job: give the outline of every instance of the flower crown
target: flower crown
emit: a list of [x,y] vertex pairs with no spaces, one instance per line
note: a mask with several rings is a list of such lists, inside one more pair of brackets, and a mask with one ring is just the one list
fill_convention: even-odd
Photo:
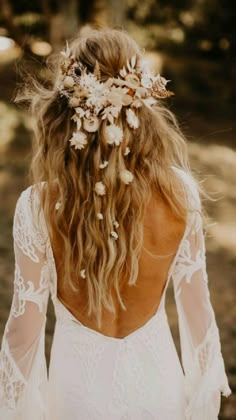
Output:
[[[88,134],[97,132],[100,125],[105,119],[106,123],[104,134],[108,145],[117,147],[122,143],[123,137],[123,130],[117,121],[123,107],[125,109],[126,120],[129,127],[134,130],[139,127],[139,120],[135,111],[144,105],[151,107],[156,104],[158,100],[172,96],[173,92],[166,90],[167,80],[159,75],[154,75],[148,68],[144,61],[138,60],[136,56],[133,56],[120,71],[118,77],[109,77],[104,83],[102,80],[100,67],[97,61],[92,73],[80,62],[78,62],[68,46],[61,53],[63,58],[60,68],[61,74],[59,85],[60,94],[68,99],[69,106],[75,110],[72,119],[76,125],[75,131],[69,141],[74,148],[81,150],[85,148],[89,139]],[[128,185],[133,181],[133,174],[126,169],[119,172],[119,177],[122,182]],[[95,183],[94,189],[95,193],[101,196],[106,195],[106,186],[100,181]],[[112,238],[117,240],[118,236],[115,230],[120,226],[116,219],[113,223],[113,229],[110,233]],[[100,162],[99,169],[105,169],[109,162],[105,160]],[[126,156],[131,152],[127,146],[123,154]],[[103,220],[103,214],[97,213],[97,220]],[[85,273],[83,269],[80,276],[85,277]]]
[[69,102],[69,106],[74,109],[74,114],[71,119],[76,123],[76,128],[70,141],[71,145],[80,150],[84,148],[88,142],[88,138],[87,133],[95,133],[99,128],[100,124],[104,119],[108,122],[105,132],[107,143],[111,145],[119,146],[123,138],[123,131],[121,127],[115,123],[123,107],[126,107],[126,119],[128,124],[131,129],[137,129],[139,126],[139,121],[134,109],[140,108],[143,104],[150,107],[156,104],[157,100],[168,97],[174,94],[166,89],[167,80],[159,75],[155,75],[149,70],[144,62],[138,63],[137,57],[133,56],[127,63],[119,73],[119,77],[110,77],[104,82],[101,81],[101,73],[99,63],[96,62],[93,73],[88,71],[81,63],[77,61],[67,45],[66,50],[61,52],[63,59],[61,66],[61,79],[59,89],[61,94],[67,97]]

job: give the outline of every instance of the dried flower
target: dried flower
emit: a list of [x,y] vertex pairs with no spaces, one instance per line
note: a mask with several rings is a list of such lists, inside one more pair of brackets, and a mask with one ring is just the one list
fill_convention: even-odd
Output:
[[114,144],[118,146],[122,142],[123,136],[123,130],[118,126],[114,124],[112,124],[105,127],[105,134],[107,139],[107,143],[112,145],[113,144]]
[[87,137],[85,133],[81,131],[76,131],[78,132],[74,132],[72,138],[68,141],[70,141],[71,145],[75,147],[75,149],[79,149],[80,150],[84,148],[87,143]]
[[103,220],[103,216],[102,213],[97,213],[97,219],[99,220]]
[[91,116],[88,118],[84,118],[83,121],[83,127],[85,131],[92,132],[96,132],[98,129],[99,125],[99,121],[97,117],[95,116]]
[[56,202],[55,206],[55,210],[58,210],[61,206],[61,202],[59,201],[57,202]]
[[128,147],[126,147],[124,154],[124,156],[127,156],[130,152],[130,148]]
[[99,168],[104,169],[106,166],[107,168],[108,162],[109,161],[104,160],[101,164],[100,162]]
[[111,231],[111,235],[116,241],[118,239],[118,235],[117,232],[113,231]]
[[80,99],[74,96],[69,100],[69,105],[74,108],[78,107],[80,103]]
[[139,87],[140,85],[140,81],[137,75],[130,73],[129,74],[125,76],[126,84],[126,86],[132,89],[135,89]]
[[151,75],[147,73],[148,74],[144,74],[141,79],[141,84],[144,88],[148,88],[148,89],[152,87],[152,82]]
[[99,195],[104,195],[106,194],[105,185],[101,182],[96,182],[95,184],[94,191]]
[[119,223],[115,220],[113,223],[113,226],[117,229],[119,227]]
[[66,76],[63,82],[64,88],[69,89],[73,87],[75,83],[75,82],[72,76]]
[[136,129],[139,127],[139,120],[138,118],[132,109],[127,109],[126,112],[126,117],[128,124],[131,128]]
[[121,181],[125,183],[126,184],[128,184],[132,182],[134,177],[133,178],[133,174],[129,171],[125,169],[125,170],[120,171],[120,177]]
[[80,274],[82,278],[86,278],[86,274],[85,269],[82,269],[80,272]]
[[[69,106],[73,108],[75,112],[71,119],[77,124],[77,129],[70,140],[71,145],[78,149],[83,149],[88,141],[86,134],[87,132],[92,133],[97,131],[101,120],[107,120],[108,125],[105,128],[105,134],[108,144],[119,146],[123,139],[123,128],[115,124],[121,112],[123,107],[130,107],[126,111],[127,124],[133,129],[139,128],[139,120],[134,110],[144,105],[151,107],[156,104],[159,98],[163,98],[171,96],[172,92],[166,90],[167,80],[159,75],[156,75],[150,71],[146,63],[142,61],[135,55],[130,58],[117,77],[109,77],[104,83],[101,78],[101,71],[99,63],[96,61],[93,72],[91,72],[79,61],[75,57],[67,44],[66,49],[61,54],[63,58],[61,65],[61,78],[58,85],[59,90],[68,100]],[[126,176],[124,182],[127,183],[131,182],[131,176]],[[100,168],[107,167],[107,160],[100,164]],[[129,148],[126,148],[124,155],[129,154]],[[80,131],[82,125],[84,131]]]

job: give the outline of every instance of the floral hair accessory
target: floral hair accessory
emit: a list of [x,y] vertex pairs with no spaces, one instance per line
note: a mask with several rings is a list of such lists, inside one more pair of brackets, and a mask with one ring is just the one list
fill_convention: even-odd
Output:
[[111,231],[111,235],[116,241],[118,239],[118,235],[115,231]]
[[66,50],[61,52],[63,59],[61,65],[61,76],[59,86],[59,90],[62,96],[67,97],[69,106],[74,109],[74,114],[71,119],[76,123],[76,129],[70,141],[71,145],[80,150],[84,148],[88,143],[86,133],[92,133],[97,132],[102,121],[105,120],[108,122],[105,132],[108,144],[112,145],[119,146],[123,138],[123,130],[116,122],[124,106],[126,109],[126,117],[127,123],[131,129],[136,130],[139,126],[139,120],[135,112],[136,109],[144,105],[151,107],[156,104],[158,100],[172,96],[173,92],[166,90],[166,84],[169,82],[165,78],[154,74],[149,70],[146,63],[142,61],[138,61],[137,57],[133,56],[120,71],[118,77],[110,77],[104,83],[101,79],[100,63],[96,62],[93,72],[89,72],[87,68],[80,62],[78,62],[67,44]]
[[82,269],[80,272],[81,277],[85,279],[86,277],[86,273],[85,269]]
[[120,171],[120,178],[123,183],[128,184],[132,182],[134,177],[133,178],[133,174],[129,171],[125,169],[125,170]]
[[[150,71],[146,63],[133,56],[119,72],[118,77],[109,77],[106,81],[102,81],[102,76],[99,63],[96,61],[93,71],[89,71],[81,62],[77,60],[67,44],[66,50],[61,52],[62,60],[60,67],[60,78],[58,88],[61,95],[67,98],[69,107],[73,109],[72,121],[75,123],[75,128],[69,141],[70,145],[81,153],[88,145],[94,133],[98,132],[101,124],[105,123],[104,132],[105,141],[109,147],[119,148],[124,140],[124,136],[123,127],[120,123],[121,110],[125,110],[124,114],[128,127],[132,130],[138,130],[140,123],[136,110],[143,106],[152,107],[161,99],[172,96],[173,92],[166,90],[167,80],[159,74],[156,75]],[[127,186],[132,183],[134,176],[127,168],[119,171],[118,178]],[[94,186],[94,192],[101,197],[106,195],[106,187],[100,179]],[[114,230],[119,227],[118,221],[114,220],[110,231],[110,235],[114,240],[118,240],[118,233]],[[98,165],[102,175],[109,162],[102,156]],[[125,158],[130,152],[130,148],[125,144],[122,153]],[[101,221],[104,217],[102,213],[96,213],[96,218]],[[82,278],[86,278],[86,272],[84,268],[80,273]]]
[[97,194],[102,196],[103,195],[107,194],[106,193],[105,185],[101,182],[96,182],[95,185],[94,189]]
[[97,219],[99,220],[103,220],[103,216],[102,213],[97,213]]

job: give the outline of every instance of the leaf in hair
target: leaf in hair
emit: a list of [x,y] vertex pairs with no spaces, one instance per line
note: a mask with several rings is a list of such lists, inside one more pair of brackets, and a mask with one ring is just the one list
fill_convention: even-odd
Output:
[[96,59],[96,63],[95,65],[93,74],[94,74],[99,81],[101,78],[101,72],[99,64],[97,60]]

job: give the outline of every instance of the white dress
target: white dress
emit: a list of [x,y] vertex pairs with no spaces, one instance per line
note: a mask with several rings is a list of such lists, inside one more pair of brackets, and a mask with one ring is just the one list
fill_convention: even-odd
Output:
[[[57,298],[57,275],[51,245],[42,212],[38,221],[36,211],[39,206],[39,198],[32,186],[23,191],[16,205],[13,230],[15,258],[14,294],[10,314],[5,328],[0,355],[0,420],[217,420],[219,411],[221,391],[227,397],[230,392],[221,350],[219,333],[209,295],[205,259],[205,242],[199,210],[200,204],[198,193],[192,178],[179,169],[173,168],[183,179],[189,204],[189,214],[185,232],[170,268],[163,295],[157,312],[147,323],[124,338],[114,338],[106,336],[83,325],[73,316]],[[173,281],[180,333],[182,369],[170,330],[165,309],[165,295],[170,279]],[[46,312],[50,293],[56,313],[56,322],[48,376],[45,359],[45,332]]]

